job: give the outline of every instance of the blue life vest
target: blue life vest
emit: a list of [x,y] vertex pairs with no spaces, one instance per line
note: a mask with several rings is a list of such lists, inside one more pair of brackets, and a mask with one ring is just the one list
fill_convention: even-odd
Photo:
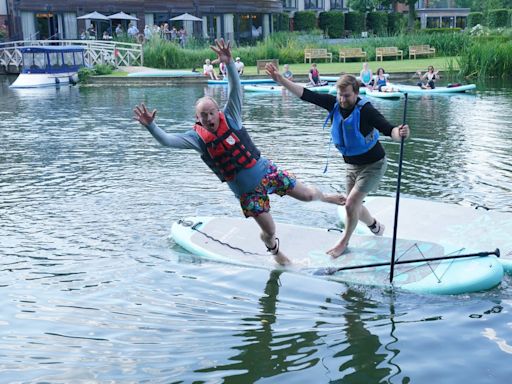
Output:
[[379,136],[378,130],[374,128],[369,135],[363,136],[360,130],[360,111],[363,106],[370,101],[365,98],[361,98],[350,115],[344,120],[341,114],[338,101],[325,121],[324,126],[332,119],[331,132],[332,141],[338,150],[345,156],[353,156],[362,154],[368,152],[377,143]]

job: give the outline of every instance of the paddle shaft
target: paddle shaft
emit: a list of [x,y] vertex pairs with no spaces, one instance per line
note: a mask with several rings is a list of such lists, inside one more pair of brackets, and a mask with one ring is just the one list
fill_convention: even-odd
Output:
[[[392,249],[390,275],[390,283],[393,283],[395,259],[397,230],[398,222],[399,203],[401,182],[401,177],[403,158],[404,142],[404,138],[402,135],[400,143],[399,165],[398,169],[397,186],[396,193],[395,210],[394,223],[392,245]],[[405,100],[404,104],[403,121],[403,125],[407,124],[406,123],[407,104],[408,100],[408,94],[404,93]]]
[[[490,252],[481,252],[468,254],[458,255],[448,255],[440,257],[436,257],[417,259],[405,260],[401,261],[397,261],[393,264],[407,264],[423,262],[443,260],[452,259],[467,258],[472,257],[484,257],[492,255],[500,256],[500,252],[498,248],[494,251]],[[390,262],[382,262],[378,263],[369,264],[361,265],[351,266],[336,268],[327,268],[326,275],[331,275],[337,272],[348,270],[368,268],[384,266],[390,265]]]

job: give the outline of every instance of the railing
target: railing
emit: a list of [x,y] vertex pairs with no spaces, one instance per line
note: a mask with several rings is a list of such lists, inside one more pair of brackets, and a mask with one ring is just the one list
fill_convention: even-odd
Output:
[[82,45],[86,47],[85,56],[86,65],[91,66],[99,64],[110,64],[117,68],[120,66],[143,66],[143,51],[142,44],[128,43],[112,41],[94,40],[26,40],[24,41],[19,41],[0,43],[0,67],[3,67],[8,73],[10,68],[14,68],[19,69],[22,64],[22,57],[19,48],[25,46],[64,45]]

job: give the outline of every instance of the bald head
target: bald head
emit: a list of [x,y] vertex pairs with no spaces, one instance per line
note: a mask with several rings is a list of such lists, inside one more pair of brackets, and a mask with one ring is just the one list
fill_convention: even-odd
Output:
[[199,122],[208,130],[212,132],[216,132],[218,128],[219,124],[219,107],[216,101],[212,98],[208,96],[197,99],[195,108],[196,110],[196,117]]

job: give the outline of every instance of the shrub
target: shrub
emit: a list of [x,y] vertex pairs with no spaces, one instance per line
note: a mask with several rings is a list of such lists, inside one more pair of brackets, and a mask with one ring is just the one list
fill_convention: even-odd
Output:
[[382,12],[369,12],[367,15],[367,29],[372,30],[374,34],[380,36],[387,35],[388,27],[388,18],[386,13]]
[[299,11],[295,13],[294,20],[294,29],[298,31],[310,31],[315,29],[317,21],[315,12],[309,11]]
[[95,71],[93,68],[83,67],[79,69],[78,74],[79,82],[86,83],[89,79],[91,77],[95,75]]
[[487,19],[488,25],[491,28],[499,28],[508,27],[510,23],[509,22],[509,13],[508,9],[495,9],[489,11]]
[[407,20],[405,15],[397,12],[387,13],[388,22],[387,20],[388,31],[388,35],[396,35],[402,33],[405,29],[407,25]]
[[331,11],[327,12],[321,12],[319,16],[319,26],[321,30],[323,30],[324,34],[331,38],[338,38],[342,36],[344,30],[345,18],[344,13],[339,11]]
[[470,28],[471,28],[477,25],[482,25],[484,20],[484,18],[483,13],[479,12],[472,12],[468,14],[467,21],[467,27]]
[[347,30],[351,30],[354,34],[359,34],[363,31],[364,25],[364,19],[365,15],[363,13],[359,12],[349,12],[345,14],[345,26]]
[[289,31],[290,25],[290,18],[288,14],[286,13],[279,13],[281,14],[276,14],[273,19],[274,21],[274,30],[277,31]]

